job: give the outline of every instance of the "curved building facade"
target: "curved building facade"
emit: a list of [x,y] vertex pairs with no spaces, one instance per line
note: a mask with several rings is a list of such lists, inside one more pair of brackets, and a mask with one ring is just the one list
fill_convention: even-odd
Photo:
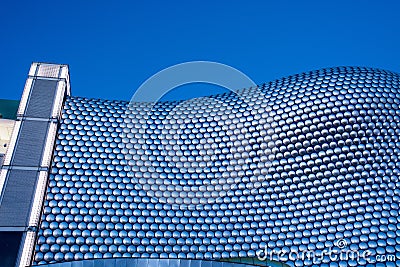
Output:
[[232,259],[253,259],[253,265],[273,266],[400,266],[399,176],[400,136],[400,75],[383,70],[355,67],[340,67],[309,72],[284,78],[256,87],[219,95],[185,101],[151,103],[134,103],[83,98],[66,95],[62,105],[41,213],[34,241],[35,249],[31,264],[35,266],[70,266],[74,262],[89,266],[119,259],[124,266],[134,259],[155,266],[162,260],[172,262],[165,266],[236,266]]

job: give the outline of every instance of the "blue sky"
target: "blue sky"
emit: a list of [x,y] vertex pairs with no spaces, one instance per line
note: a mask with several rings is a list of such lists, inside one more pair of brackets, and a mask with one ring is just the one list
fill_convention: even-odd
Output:
[[[162,69],[179,63],[196,60],[206,60],[224,63],[241,70],[258,84],[285,76],[324,67],[351,65],[375,67],[400,72],[400,1],[341,1],[238,1],[116,1],[71,1],[2,1],[0,5],[0,98],[13,99],[20,98],[29,67],[32,61],[63,63],[70,64],[72,94],[76,96],[129,100],[136,89],[148,78]],[[189,86],[184,90],[173,92],[169,98],[196,96],[207,90],[200,86]]]

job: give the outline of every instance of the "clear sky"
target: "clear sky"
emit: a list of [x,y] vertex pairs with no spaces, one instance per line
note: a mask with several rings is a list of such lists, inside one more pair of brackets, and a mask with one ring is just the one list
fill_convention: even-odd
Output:
[[[207,1],[74,1],[15,1],[5,0],[0,2],[0,98],[13,99],[20,98],[29,67],[32,61],[70,64],[72,94],[76,96],[129,100],[136,89],[148,78],[157,72],[172,65],[192,60],[206,60],[220,62],[239,69],[259,84],[285,76],[325,67],[349,65],[375,67],[400,72],[400,1],[363,1],[359,0],[311,1]],[[170,98],[196,96],[198,87],[192,85],[190,92],[171,94]]]

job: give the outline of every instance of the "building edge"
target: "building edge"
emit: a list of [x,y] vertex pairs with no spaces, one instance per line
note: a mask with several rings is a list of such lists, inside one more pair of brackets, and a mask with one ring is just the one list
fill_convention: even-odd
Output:
[[68,64],[35,63],[31,64],[17,113],[17,118],[4,159],[0,174],[0,234],[5,233],[21,236],[19,247],[15,261],[15,267],[31,266],[37,231],[39,226],[41,212],[45,195],[49,172],[57,130],[61,116],[62,107],[66,97],[71,94]]

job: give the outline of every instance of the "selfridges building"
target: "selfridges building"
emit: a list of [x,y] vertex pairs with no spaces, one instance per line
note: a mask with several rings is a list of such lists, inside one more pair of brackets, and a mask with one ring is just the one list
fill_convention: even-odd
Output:
[[181,101],[151,103],[93,99],[71,96],[68,65],[33,63],[22,95],[0,174],[0,240],[2,264],[6,266],[91,267],[143,267],[174,266],[178,267],[279,266],[400,266],[399,172],[400,168],[400,75],[384,70],[356,67],[331,68],[303,73],[234,92]]

